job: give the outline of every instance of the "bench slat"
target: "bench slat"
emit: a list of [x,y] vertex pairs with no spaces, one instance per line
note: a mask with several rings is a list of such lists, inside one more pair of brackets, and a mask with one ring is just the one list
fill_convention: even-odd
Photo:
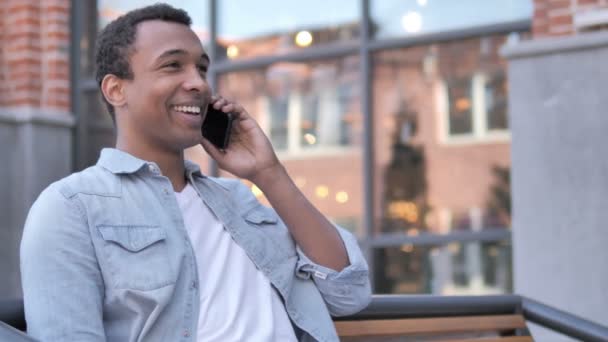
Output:
[[456,333],[487,331],[503,331],[526,327],[525,321],[521,315],[498,315],[494,316],[479,316],[457,317],[431,318],[399,319],[373,320],[349,321],[342,321],[334,322],[339,336],[345,337],[368,336],[385,336],[392,335]]
[[531,336],[506,336],[504,337],[487,338],[475,339],[476,338],[469,339],[447,340],[435,341],[438,342],[534,342]]

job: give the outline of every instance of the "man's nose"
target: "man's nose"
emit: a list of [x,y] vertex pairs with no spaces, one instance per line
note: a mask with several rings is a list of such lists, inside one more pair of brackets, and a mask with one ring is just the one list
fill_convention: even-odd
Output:
[[192,68],[188,73],[186,81],[184,83],[184,87],[189,91],[203,92],[207,89],[208,85],[206,79],[197,68]]

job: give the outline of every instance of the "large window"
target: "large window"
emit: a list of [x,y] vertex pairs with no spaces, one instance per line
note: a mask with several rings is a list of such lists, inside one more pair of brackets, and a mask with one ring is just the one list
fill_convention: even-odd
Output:
[[[194,30],[214,58],[208,76],[217,93],[240,102],[253,115],[270,139],[281,160],[302,192],[332,221],[354,232],[361,242],[372,270],[373,284],[377,293],[486,294],[511,292],[510,193],[510,149],[507,66],[498,51],[511,40],[525,39],[530,29],[532,0],[487,1],[409,0],[353,1],[349,0],[300,2],[269,0],[251,2],[234,0],[166,1],[192,15]],[[92,77],[92,48],[97,30],[119,14],[150,2],[142,0],[85,2],[93,6],[82,16],[98,11],[97,21],[85,20],[86,39],[81,42],[81,120],[90,146],[84,163],[93,164],[100,147],[111,145],[111,126]],[[209,159],[199,146],[187,151],[187,156],[213,175],[232,176],[209,166]],[[263,203],[265,195],[252,184],[246,184]]]

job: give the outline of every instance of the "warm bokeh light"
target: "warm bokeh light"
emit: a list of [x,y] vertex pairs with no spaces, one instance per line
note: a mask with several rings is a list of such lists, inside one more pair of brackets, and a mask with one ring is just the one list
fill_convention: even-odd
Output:
[[414,247],[412,244],[407,244],[402,246],[401,250],[406,253],[411,253],[413,251]]
[[419,230],[416,228],[412,228],[407,231],[407,236],[413,237],[414,236],[418,236],[419,234]]
[[235,45],[229,45],[226,53],[228,58],[232,59],[238,57],[239,53],[239,48]]
[[389,215],[393,218],[402,219],[411,223],[417,222],[419,214],[418,213],[418,209],[415,203],[406,201],[395,201],[389,205]]
[[322,198],[326,198],[329,194],[329,190],[327,186],[322,185],[315,187],[315,193],[317,197]]
[[457,243],[451,243],[449,244],[448,245],[448,249],[452,255],[457,254],[460,252],[461,246]]
[[420,31],[422,27],[422,17],[419,12],[411,11],[405,14],[402,18],[402,19],[401,23],[404,30],[409,33],[416,33]]
[[347,192],[345,191],[341,191],[337,193],[335,197],[337,202],[340,203],[345,203],[349,200],[349,196]]
[[314,145],[316,143],[316,139],[315,135],[314,135],[310,133],[306,133],[305,135],[304,133],[304,140],[310,145]]
[[313,41],[313,37],[311,33],[308,31],[303,30],[297,33],[295,37],[295,42],[297,46],[303,47],[307,47],[311,45]]
[[471,103],[469,99],[467,98],[458,98],[455,102],[455,109],[458,111],[466,111],[470,109],[471,105]]

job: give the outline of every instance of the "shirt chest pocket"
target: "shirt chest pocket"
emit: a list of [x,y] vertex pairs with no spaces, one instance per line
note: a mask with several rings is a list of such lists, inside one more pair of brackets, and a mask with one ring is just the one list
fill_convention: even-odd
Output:
[[103,241],[102,252],[102,257],[109,274],[110,282],[113,288],[118,289],[152,290],[166,286],[175,282],[174,276],[170,266],[165,230],[158,226],[130,225],[101,225],[97,227]]

